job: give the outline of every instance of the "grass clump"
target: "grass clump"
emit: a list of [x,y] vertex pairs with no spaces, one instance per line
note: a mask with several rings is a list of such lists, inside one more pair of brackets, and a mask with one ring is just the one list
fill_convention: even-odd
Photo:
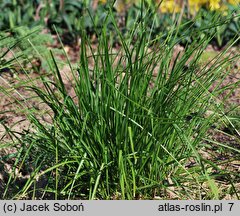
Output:
[[[98,48],[92,46],[84,30],[81,34],[80,60],[77,68],[73,68],[68,61],[71,71],[74,94],[70,94],[63,80],[62,74],[52,54],[52,58],[55,64],[52,69],[54,78],[51,80],[42,76],[43,89],[32,85],[24,86],[35,92],[42,103],[48,106],[48,114],[51,118],[50,123],[41,121],[33,108],[27,111],[27,115],[34,127],[34,131],[26,133],[19,142],[20,148],[18,159],[18,168],[21,172],[27,165],[31,170],[31,174],[15,194],[13,198],[23,198],[90,199],[152,199],[158,196],[162,198],[195,199],[219,199],[216,179],[211,174],[210,168],[216,168],[218,164],[211,163],[200,154],[207,132],[214,122],[225,116],[221,114],[222,106],[221,101],[215,100],[224,89],[220,89],[224,68],[231,63],[232,58],[222,60],[221,56],[229,47],[219,55],[215,57],[215,61],[209,66],[199,67],[202,53],[214,35],[205,36],[200,40],[186,46],[185,50],[173,57],[176,42],[174,33],[177,27],[173,26],[164,42],[158,43],[162,38],[149,39],[152,37],[145,33],[146,26],[143,18],[134,23],[133,27],[126,36],[121,33],[110,9],[102,27],[101,32],[97,31],[98,39]],[[115,49],[110,45],[111,37],[108,33],[106,24],[110,19],[114,27],[121,45],[119,49]],[[7,192],[13,185],[17,177],[12,174],[4,194],[6,199]],[[211,89],[213,82],[218,82],[217,88]],[[194,166],[189,165],[192,161]],[[220,173],[225,174],[227,170]]]

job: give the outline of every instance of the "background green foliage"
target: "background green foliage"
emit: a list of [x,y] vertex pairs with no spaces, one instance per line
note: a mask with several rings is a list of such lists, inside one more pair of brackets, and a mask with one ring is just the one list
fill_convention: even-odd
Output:
[[[109,5],[100,3],[99,4],[97,9],[93,7],[92,1],[72,1],[68,0],[56,1],[57,0],[50,1],[44,0],[40,1],[20,0],[22,1],[10,0],[4,0],[0,2],[1,15],[0,13],[0,30],[11,30],[18,26],[26,26],[30,28],[39,25],[45,25],[51,32],[55,34],[54,25],[61,36],[62,40],[65,44],[77,45],[82,30],[85,29],[88,34],[93,34],[93,28],[97,28],[101,29],[103,21],[106,17],[106,10]],[[136,17],[139,16],[142,6],[145,6],[149,8],[145,18],[149,28],[146,32],[152,32],[152,36],[154,37],[159,34],[167,35],[170,26],[179,21],[185,23],[184,27],[178,29],[178,38],[181,44],[185,45],[194,39],[190,37],[202,37],[204,33],[199,27],[203,28],[210,25],[213,19],[216,19],[216,14],[218,14],[217,18],[220,22],[225,20],[226,24],[220,27],[216,27],[213,29],[216,33],[212,41],[213,44],[221,47],[227,43],[230,40],[238,35],[240,31],[239,6],[228,5],[228,10],[224,13],[217,11],[211,11],[206,8],[201,8],[195,16],[195,22],[193,23],[192,19],[193,17],[189,15],[187,7],[180,13],[173,14],[167,13],[155,13],[157,9],[155,5],[149,1],[144,1],[144,4],[131,4],[127,10],[120,14],[115,9],[114,16],[120,16],[120,20],[119,26],[122,26],[122,31],[127,32],[133,23]],[[111,23],[108,26],[108,32],[114,33]],[[190,35],[183,40],[181,39],[182,35]],[[153,22],[155,22],[154,29],[151,28]]]

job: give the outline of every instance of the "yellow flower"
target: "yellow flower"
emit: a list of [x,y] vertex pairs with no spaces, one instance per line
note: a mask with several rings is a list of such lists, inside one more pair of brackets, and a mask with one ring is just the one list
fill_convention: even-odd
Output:
[[163,0],[160,6],[160,9],[162,13],[166,13],[168,12],[170,13],[177,12],[177,13],[181,11],[181,8],[177,3],[176,4],[174,0]]
[[189,1],[188,5],[189,3],[189,9],[191,14],[194,14],[200,9],[201,5],[200,1],[198,0],[193,0]]
[[220,9],[220,1],[218,0],[210,0],[209,5],[210,10],[213,10],[211,11],[216,10]]
[[236,5],[240,4],[240,0],[228,0],[229,4]]

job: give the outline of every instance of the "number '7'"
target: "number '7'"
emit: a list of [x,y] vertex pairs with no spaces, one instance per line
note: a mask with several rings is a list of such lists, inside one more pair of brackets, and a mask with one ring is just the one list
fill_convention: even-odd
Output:
[[229,211],[231,211],[234,204],[235,203],[228,203],[230,206]]

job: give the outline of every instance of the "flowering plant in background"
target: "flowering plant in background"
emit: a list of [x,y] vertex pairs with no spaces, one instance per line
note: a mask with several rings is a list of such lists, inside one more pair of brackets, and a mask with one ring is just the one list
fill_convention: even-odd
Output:
[[[173,12],[179,13],[181,10],[183,5],[187,6],[190,13],[195,15],[197,11],[198,12],[201,7],[206,6],[209,10],[213,11],[218,10],[225,11],[229,7],[225,6],[228,4],[233,5],[235,6],[240,4],[240,0],[189,0],[147,0],[146,2],[150,4],[159,4],[160,2],[160,12],[165,13],[175,13]],[[127,5],[132,4],[140,4],[142,0],[116,0],[114,5],[117,11],[121,12],[125,9]],[[106,0],[100,0],[100,2],[105,3],[108,1]]]
[[171,0],[164,0],[166,1],[162,1],[160,7],[160,11],[163,13],[172,13],[176,12],[176,13],[181,11],[181,4],[177,3],[176,5],[176,2]]
[[210,0],[209,2],[209,6],[210,10],[216,10],[220,9],[221,5],[220,4],[220,0]]

